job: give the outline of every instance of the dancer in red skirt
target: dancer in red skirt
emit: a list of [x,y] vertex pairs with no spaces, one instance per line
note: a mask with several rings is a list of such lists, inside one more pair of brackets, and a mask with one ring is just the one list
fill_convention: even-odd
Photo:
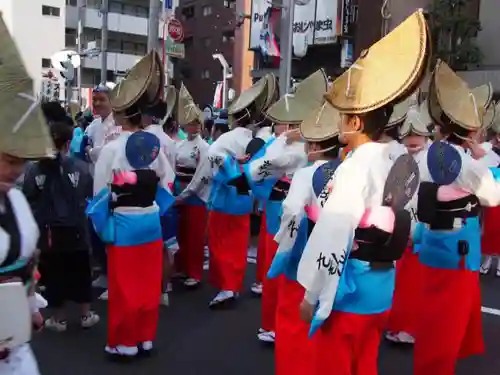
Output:
[[[481,248],[484,259],[480,270],[481,274],[488,274],[493,264],[493,258],[497,261],[495,275],[500,278],[500,207],[485,207],[483,211],[482,235],[481,242]],[[498,154],[500,154],[498,147],[500,139],[500,112],[500,104],[497,104],[496,117],[490,130],[489,131],[489,141],[482,144],[485,149],[491,150]],[[497,165],[488,165],[494,167],[498,167],[498,162]]]
[[[412,239],[402,258],[396,264],[396,283],[392,306],[387,328],[386,339],[395,343],[414,344],[415,324],[418,313],[419,300],[421,285],[420,277],[421,272],[418,257],[418,248],[420,244],[418,219],[416,214],[417,210],[417,193],[406,207],[411,212],[412,224]],[[431,134],[432,121],[428,114],[426,102],[419,106],[416,102],[408,111],[405,121],[399,130],[401,141],[408,151],[415,159],[419,166],[424,163],[423,158],[428,145],[428,140]]]

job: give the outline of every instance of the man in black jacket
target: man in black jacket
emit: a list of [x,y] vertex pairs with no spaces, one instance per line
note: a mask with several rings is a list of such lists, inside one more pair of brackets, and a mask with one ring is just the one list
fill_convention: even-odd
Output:
[[57,157],[53,159],[46,159],[33,163],[26,172],[23,185],[23,190],[30,204],[40,230],[41,271],[46,291],[46,297],[54,315],[45,322],[47,328],[60,332],[65,331],[67,327],[64,306],[65,302],[70,300],[79,304],[81,309],[81,318],[80,323],[83,328],[89,328],[98,323],[100,317],[89,309],[92,296],[88,222],[85,213],[86,199],[92,196],[92,178],[86,163],[68,156],[69,145],[72,137],[73,128],[64,122],[52,122],[50,126],[52,138],[58,151]]

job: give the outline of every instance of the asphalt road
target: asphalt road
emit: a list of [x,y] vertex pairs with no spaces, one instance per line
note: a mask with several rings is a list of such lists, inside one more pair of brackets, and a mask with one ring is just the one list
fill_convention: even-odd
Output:
[[[156,342],[157,354],[153,357],[126,364],[108,362],[103,353],[106,334],[106,302],[100,301],[96,302],[95,307],[102,317],[102,322],[92,330],[83,331],[76,325],[70,327],[67,332],[61,334],[46,331],[36,335],[33,341],[33,346],[38,359],[42,375],[163,375],[167,374],[178,375],[273,375],[273,349],[258,342],[256,338],[260,317],[260,301],[248,292],[243,294],[235,310],[221,311],[210,311],[207,305],[214,292],[207,284],[195,291],[185,291],[180,284],[174,287],[169,307],[162,307],[157,341]],[[459,365],[456,375],[500,375],[500,358],[498,351],[500,340],[500,279],[493,276],[483,277],[482,285],[484,306],[494,310],[483,314],[484,329],[487,351],[484,356],[464,360]],[[379,364],[381,375],[412,374],[412,349],[395,347],[382,342]],[[247,286],[251,284],[255,271],[250,256],[247,277]]]

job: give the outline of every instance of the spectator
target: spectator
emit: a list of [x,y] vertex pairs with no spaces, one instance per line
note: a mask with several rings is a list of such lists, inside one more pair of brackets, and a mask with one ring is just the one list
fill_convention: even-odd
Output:
[[55,159],[44,159],[32,164],[25,174],[23,190],[30,204],[40,230],[40,243],[42,271],[47,300],[54,315],[45,322],[46,328],[61,332],[66,331],[67,325],[64,303],[71,300],[79,304],[81,316],[80,325],[84,328],[90,328],[99,322],[99,316],[90,310],[90,305],[92,296],[88,225],[85,213],[86,199],[92,196],[92,179],[87,166],[84,162],[67,156],[73,129],[64,122],[52,122],[50,127],[53,140],[58,152]]

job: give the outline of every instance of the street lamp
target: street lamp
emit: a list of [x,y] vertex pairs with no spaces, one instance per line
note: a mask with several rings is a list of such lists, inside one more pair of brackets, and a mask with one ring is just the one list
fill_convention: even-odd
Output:
[[223,71],[223,78],[222,83],[223,81],[222,90],[222,108],[226,108],[228,99],[228,93],[229,89],[228,84],[228,79],[232,79],[232,70],[231,68],[222,54],[218,53],[212,55],[213,59],[219,61],[222,67]]

